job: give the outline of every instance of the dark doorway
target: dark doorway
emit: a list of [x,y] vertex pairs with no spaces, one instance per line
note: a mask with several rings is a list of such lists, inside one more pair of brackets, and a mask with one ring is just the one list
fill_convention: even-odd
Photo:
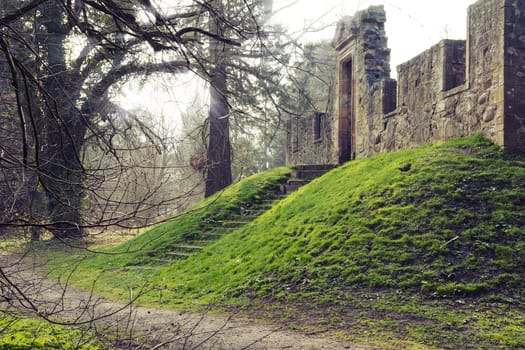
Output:
[[339,141],[339,163],[343,163],[352,159],[353,159],[355,126],[354,119],[354,100],[353,77],[353,69],[352,60],[349,60],[341,64],[340,74],[339,95],[339,114],[338,119],[339,129],[339,133],[338,137]]

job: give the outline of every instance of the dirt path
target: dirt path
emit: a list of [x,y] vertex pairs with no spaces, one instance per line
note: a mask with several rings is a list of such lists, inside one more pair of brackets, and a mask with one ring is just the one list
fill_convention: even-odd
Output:
[[[147,344],[140,348],[151,349],[273,349],[341,349],[368,350],[377,348],[337,340],[319,335],[309,335],[280,328],[280,327],[261,323],[255,320],[237,316],[227,317],[205,314],[198,314],[123,305],[109,300],[97,297],[91,293],[67,286],[67,283],[60,283],[40,276],[39,265],[12,255],[8,256],[0,256],[0,268],[2,273],[15,284],[20,290],[1,288],[0,309],[29,308],[35,307],[39,313],[55,320],[65,320],[79,322],[84,322],[103,334],[109,327],[121,337],[134,339],[135,347],[140,346],[138,339],[142,339]],[[27,296],[28,300],[20,301],[19,292]]]

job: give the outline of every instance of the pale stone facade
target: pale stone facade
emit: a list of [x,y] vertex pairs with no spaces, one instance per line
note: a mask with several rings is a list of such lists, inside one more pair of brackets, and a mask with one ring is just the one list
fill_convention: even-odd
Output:
[[467,40],[444,40],[419,55],[397,67],[398,81],[390,79],[390,52],[384,27],[386,16],[383,6],[373,6],[350,17],[343,18],[337,28],[334,43],[337,52],[338,78],[336,116],[324,118],[327,129],[320,132],[326,135],[322,140],[314,140],[313,130],[314,118],[301,121],[299,126],[294,119],[289,124],[289,140],[301,140],[293,145],[289,142],[287,151],[289,164],[341,163],[352,159],[370,156],[378,153],[410,148],[429,143],[480,132],[508,151],[525,151],[525,0],[480,0],[468,8]]

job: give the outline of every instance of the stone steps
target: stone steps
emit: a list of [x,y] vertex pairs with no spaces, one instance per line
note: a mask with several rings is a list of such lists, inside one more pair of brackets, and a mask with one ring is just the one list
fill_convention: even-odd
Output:
[[[212,242],[214,241],[209,239],[207,240],[201,239],[203,240],[192,240],[192,243],[195,244],[199,244],[201,246],[209,244],[211,242]],[[215,235],[218,236],[222,236],[220,235]]]
[[127,265],[129,266],[125,266],[124,269],[133,270],[149,270],[153,271],[158,270],[161,268],[157,266],[139,265]]
[[326,172],[331,170],[338,166],[336,165],[338,164],[316,164],[310,165],[312,164],[306,164],[308,165],[302,164],[304,165],[297,165],[293,166],[293,169],[297,171],[324,171]]
[[286,193],[290,193],[294,192],[304,184],[293,183],[289,183],[289,184],[282,185],[282,190],[286,192]]
[[[200,252],[208,245],[228,234],[239,229],[252,222],[278,202],[285,198],[292,192],[316,178],[323,175],[335,167],[334,165],[300,165],[295,167],[286,183],[281,185],[279,190],[275,191],[271,197],[258,200],[256,203],[249,207],[244,209],[239,213],[231,215],[231,217],[220,220],[211,220],[206,223],[207,231],[201,232],[189,239],[171,246],[172,250],[166,253],[162,259],[157,259],[164,262],[175,261],[186,258]],[[165,259],[168,257],[172,259]]]
[[320,165],[301,165],[293,166],[294,170],[291,174],[290,178],[286,184],[281,185],[281,191],[287,194],[291,193],[318,177],[322,176],[329,171],[337,166],[333,164],[322,164]]
[[251,207],[243,209],[241,212],[223,220],[214,220],[206,224],[207,228],[207,232],[201,232],[189,239],[186,239],[184,242],[173,244],[170,251],[164,254],[167,255],[161,259],[155,259],[156,261],[167,262],[173,262],[187,258],[202,251],[206,246],[214,242],[228,234],[241,228],[246,225],[251,223],[275,204],[288,195],[277,190],[270,198],[261,199]]
[[310,180],[312,180],[325,174],[328,170],[297,170],[292,173],[292,177],[299,179]]
[[220,238],[224,235],[214,232],[203,232],[205,233],[201,233],[202,238],[203,237],[207,237],[211,239],[209,240],[218,239]]
[[221,221],[223,227],[229,228],[233,226],[242,226],[246,224],[250,223],[254,220],[228,220],[226,221]]
[[176,251],[171,251],[166,253],[166,254],[172,256],[181,257],[186,258],[193,255],[192,253],[187,253]]
[[250,221],[250,222],[254,220],[264,212],[265,211],[257,211],[259,212],[249,215],[241,215],[240,218],[244,219],[242,220]]
[[200,250],[204,249],[204,246],[190,245],[180,244],[176,244],[171,247],[181,249],[194,250]]

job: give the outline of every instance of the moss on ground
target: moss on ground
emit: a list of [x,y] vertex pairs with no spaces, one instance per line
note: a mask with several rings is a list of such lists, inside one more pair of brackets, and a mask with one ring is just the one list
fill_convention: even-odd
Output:
[[[309,323],[299,316],[304,311],[315,321],[331,319],[329,328],[344,330],[346,335],[354,339],[375,342],[386,334],[408,344],[449,348],[525,348],[524,278],[525,274],[525,162],[523,158],[505,155],[495,146],[478,135],[416,149],[380,155],[367,159],[349,162],[307,185],[273,207],[251,224],[229,234],[197,255],[173,264],[163,264],[150,259],[162,255],[167,246],[187,234],[204,230],[207,220],[217,220],[251,201],[261,188],[270,188],[290,170],[282,170],[262,174],[232,187],[219,196],[212,197],[188,213],[102,255],[91,257],[85,254],[74,276],[78,283],[88,286],[97,275],[97,291],[112,296],[128,297],[130,288],[146,287],[143,303],[189,308],[213,304],[257,310],[263,314],[277,315],[284,305],[289,305],[288,324]],[[63,261],[63,254],[56,261]]]
[[102,344],[91,335],[79,329],[69,327],[53,325],[43,322],[25,318],[15,318],[0,312],[0,350],[26,350],[36,349],[49,350],[53,349],[66,350],[96,350],[105,348]]

